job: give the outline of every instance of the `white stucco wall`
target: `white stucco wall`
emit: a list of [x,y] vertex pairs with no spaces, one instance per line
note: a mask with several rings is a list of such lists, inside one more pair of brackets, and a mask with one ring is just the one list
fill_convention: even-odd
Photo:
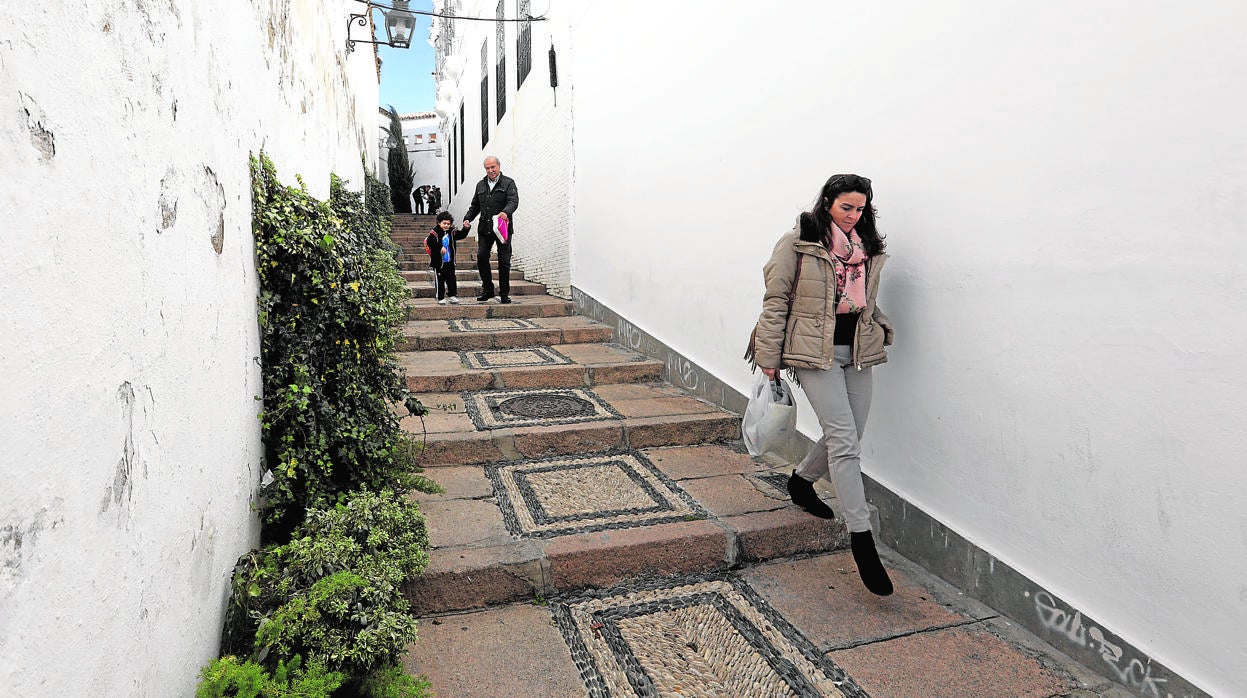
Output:
[[[445,200],[446,177],[445,172],[445,157],[440,155],[443,149],[442,136],[438,129],[439,124],[436,114],[429,112],[421,112],[414,115],[403,115],[402,122],[404,135],[408,140],[407,145],[408,155],[414,174],[413,182],[415,187],[423,185],[438,185],[443,191],[443,200]],[[420,142],[415,142],[414,135],[421,135]],[[436,138],[430,143],[430,134]]]
[[[1237,695],[1247,681],[1242,627],[1247,624],[1247,472],[1241,468],[1247,440],[1240,426],[1247,385],[1247,122],[1247,51],[1239,36],[1247,11],[1237,3],[1085,3],[1069,0],[1022,6],[976,1],[933,4],[908,0],[847,6],[810,0],[763,13],[750,3],[671,3],[645,28],[644,42],[622,27],[618,6],[595,3],[574,24],[575,189],[573,283],[743,392],[752,381],[740,357],[762,300],[761,268],[775,241],[833,172],[857,171],[871,177],[891,254],[880,299],[898,330],[891,363],[878,370],[864,467],[871,475],[1214,695]],[[805,409],[802,430],[813,434],[812,413]]]
[[4,447],[0,515],[0,693],[16,696],[165,696],[193,694],[198,669],[216,655],[229,575],[237,557],[258,541],[253,497],[261,471],[259,352],[248,155],[265,149],[289,183],[300,172],[314,196],[328,196],[330,170],[362,185],[361,153],[375,163],[376,74],[370,50],[344,56],[347,1],[265,0],[254,3],[92,1],[66,4],[5,3],[0,9],[0,114],[0,220],[4,252],[0,256],[0,424]]
[[[520,196],[520,206],[515,216],[517,233],[513,241],[513,264],[524,271],[526,280],[544,283],[551,294],[570,298],[571,210],[573,179],[571,92],[566,82],[556,91],[550,88],[548,53],[552,41],[556,48],[560,72],[570,68],[569,17],[553,12],[549,21],[532,22],[532,67],[522,86],[517,87],[517,53],[518,23],[506,23],[505,36],[507,89],[506,110],[501,120],[496,117],[496,78],[497,44],[494,23],[459,21],[456,40],[466,63],[456,90],[461,99],[453,104],[451,124],[458,122],[459,104],[464,104],[464,181],[447,207],[459,217],[468,209],[476,183],[484,176],[483,158],[493,154],[501,160],[503,173],[515,179]],[[482,42],[488,42],[489,108],[489,142],[482,149],[480,114],[482,68],[480,59]],[[496,3],[467,0],[462,10],[467,16],[494,16]],[[515,4],[507,3],[506,17],[515,17]],[[448,125],[445,130],[449,137],[453,129]]]

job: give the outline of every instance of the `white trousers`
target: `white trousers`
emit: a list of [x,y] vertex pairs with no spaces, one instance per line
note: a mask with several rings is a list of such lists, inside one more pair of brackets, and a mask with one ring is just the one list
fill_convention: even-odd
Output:
[[834,368],[827,370],[797,369],[797,377],[818,418],[823,434],[796,469],[797,475],[813,483],[827,474],[835,489],[849,532],[863,532],[872,530],[860,470],[860,440],[863,434],[870,408],[873,388],[872,369],[868,367],[860,370],[852,366],[852,347],[837,345],[834,349]]

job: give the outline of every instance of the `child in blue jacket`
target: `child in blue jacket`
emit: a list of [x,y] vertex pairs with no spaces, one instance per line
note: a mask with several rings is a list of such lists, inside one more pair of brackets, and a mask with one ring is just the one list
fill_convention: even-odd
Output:
[[425,248],[430,256],[430,266],[436,272],[436,297],[439,304],[458,304],[455,262],[456,241],[464,239],[469,233],[468,227],[452,232],[453,217],[449,212],[443,211],[436,216],[436,226],[425,239]]

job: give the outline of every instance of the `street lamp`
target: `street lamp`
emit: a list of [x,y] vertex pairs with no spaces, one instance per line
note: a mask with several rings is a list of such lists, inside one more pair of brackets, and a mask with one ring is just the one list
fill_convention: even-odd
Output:
[[416,17],[408,10],[409,0],[394,0],[394,6],[391,11],[385,14],[385,26],[389,42],[392,47],[405,49],[410,47],[411,39],[416,26]]
[[[366,0],[357,0],[366,4],[368,10],[362,14],[350,14],[348,22],[347,53],[353,51],[356,43],[380,44],[402,49],[409,49],[416,26],[416,17],[409,9],[409,0],[393,0],[393,7],[376,5]],[[355,40],[350,38],[350,26],[356,22],[361,26],[369,26],[368,17],[372,9],[381,9],[385,18],[384,25],[387,37],[386,41]]]

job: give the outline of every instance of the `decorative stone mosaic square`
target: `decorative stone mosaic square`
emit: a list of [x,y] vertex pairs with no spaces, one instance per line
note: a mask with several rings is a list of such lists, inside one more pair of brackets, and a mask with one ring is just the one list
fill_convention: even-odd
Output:
[[708,514],[683,490],[638,452],[575,458],[559,458],[487,465],[486,469],[508,529],[516,536],[535,538],[666,523],[704,517]]
[[525,348],[459,352],[460,357],[465,366],[475,369],[488,369],[514,367],[567,365],[573,363],[569,358],[548,347],[529,347]]
[[814,697],[867,698],[867,694],[798,632],[741,579],[727,576],[713,576],[699,580],[657,581],[608,590],[594,590],[552,604],[552,612],[592,698],[611,698],[653,696],[732,696],[736,698]]
[[536,425],[556,425],[621,418],[620,414],[590,390],[578,388],[554,388],[550,389],[525,389],[484,391],[464,394],[465,407],[478,430],[485,430]]
[[769,473],[765,474],[755,475],[757,479],[769,485],[786,498],[789,496],[787,489],[787,483],[790,476],[782,473]]
[[539,325],[531,320],[519,318],[490,318],[486,319],[455,319],[448,322],[450,332],[491,332],[503,330],[534,329],[542,329]]

